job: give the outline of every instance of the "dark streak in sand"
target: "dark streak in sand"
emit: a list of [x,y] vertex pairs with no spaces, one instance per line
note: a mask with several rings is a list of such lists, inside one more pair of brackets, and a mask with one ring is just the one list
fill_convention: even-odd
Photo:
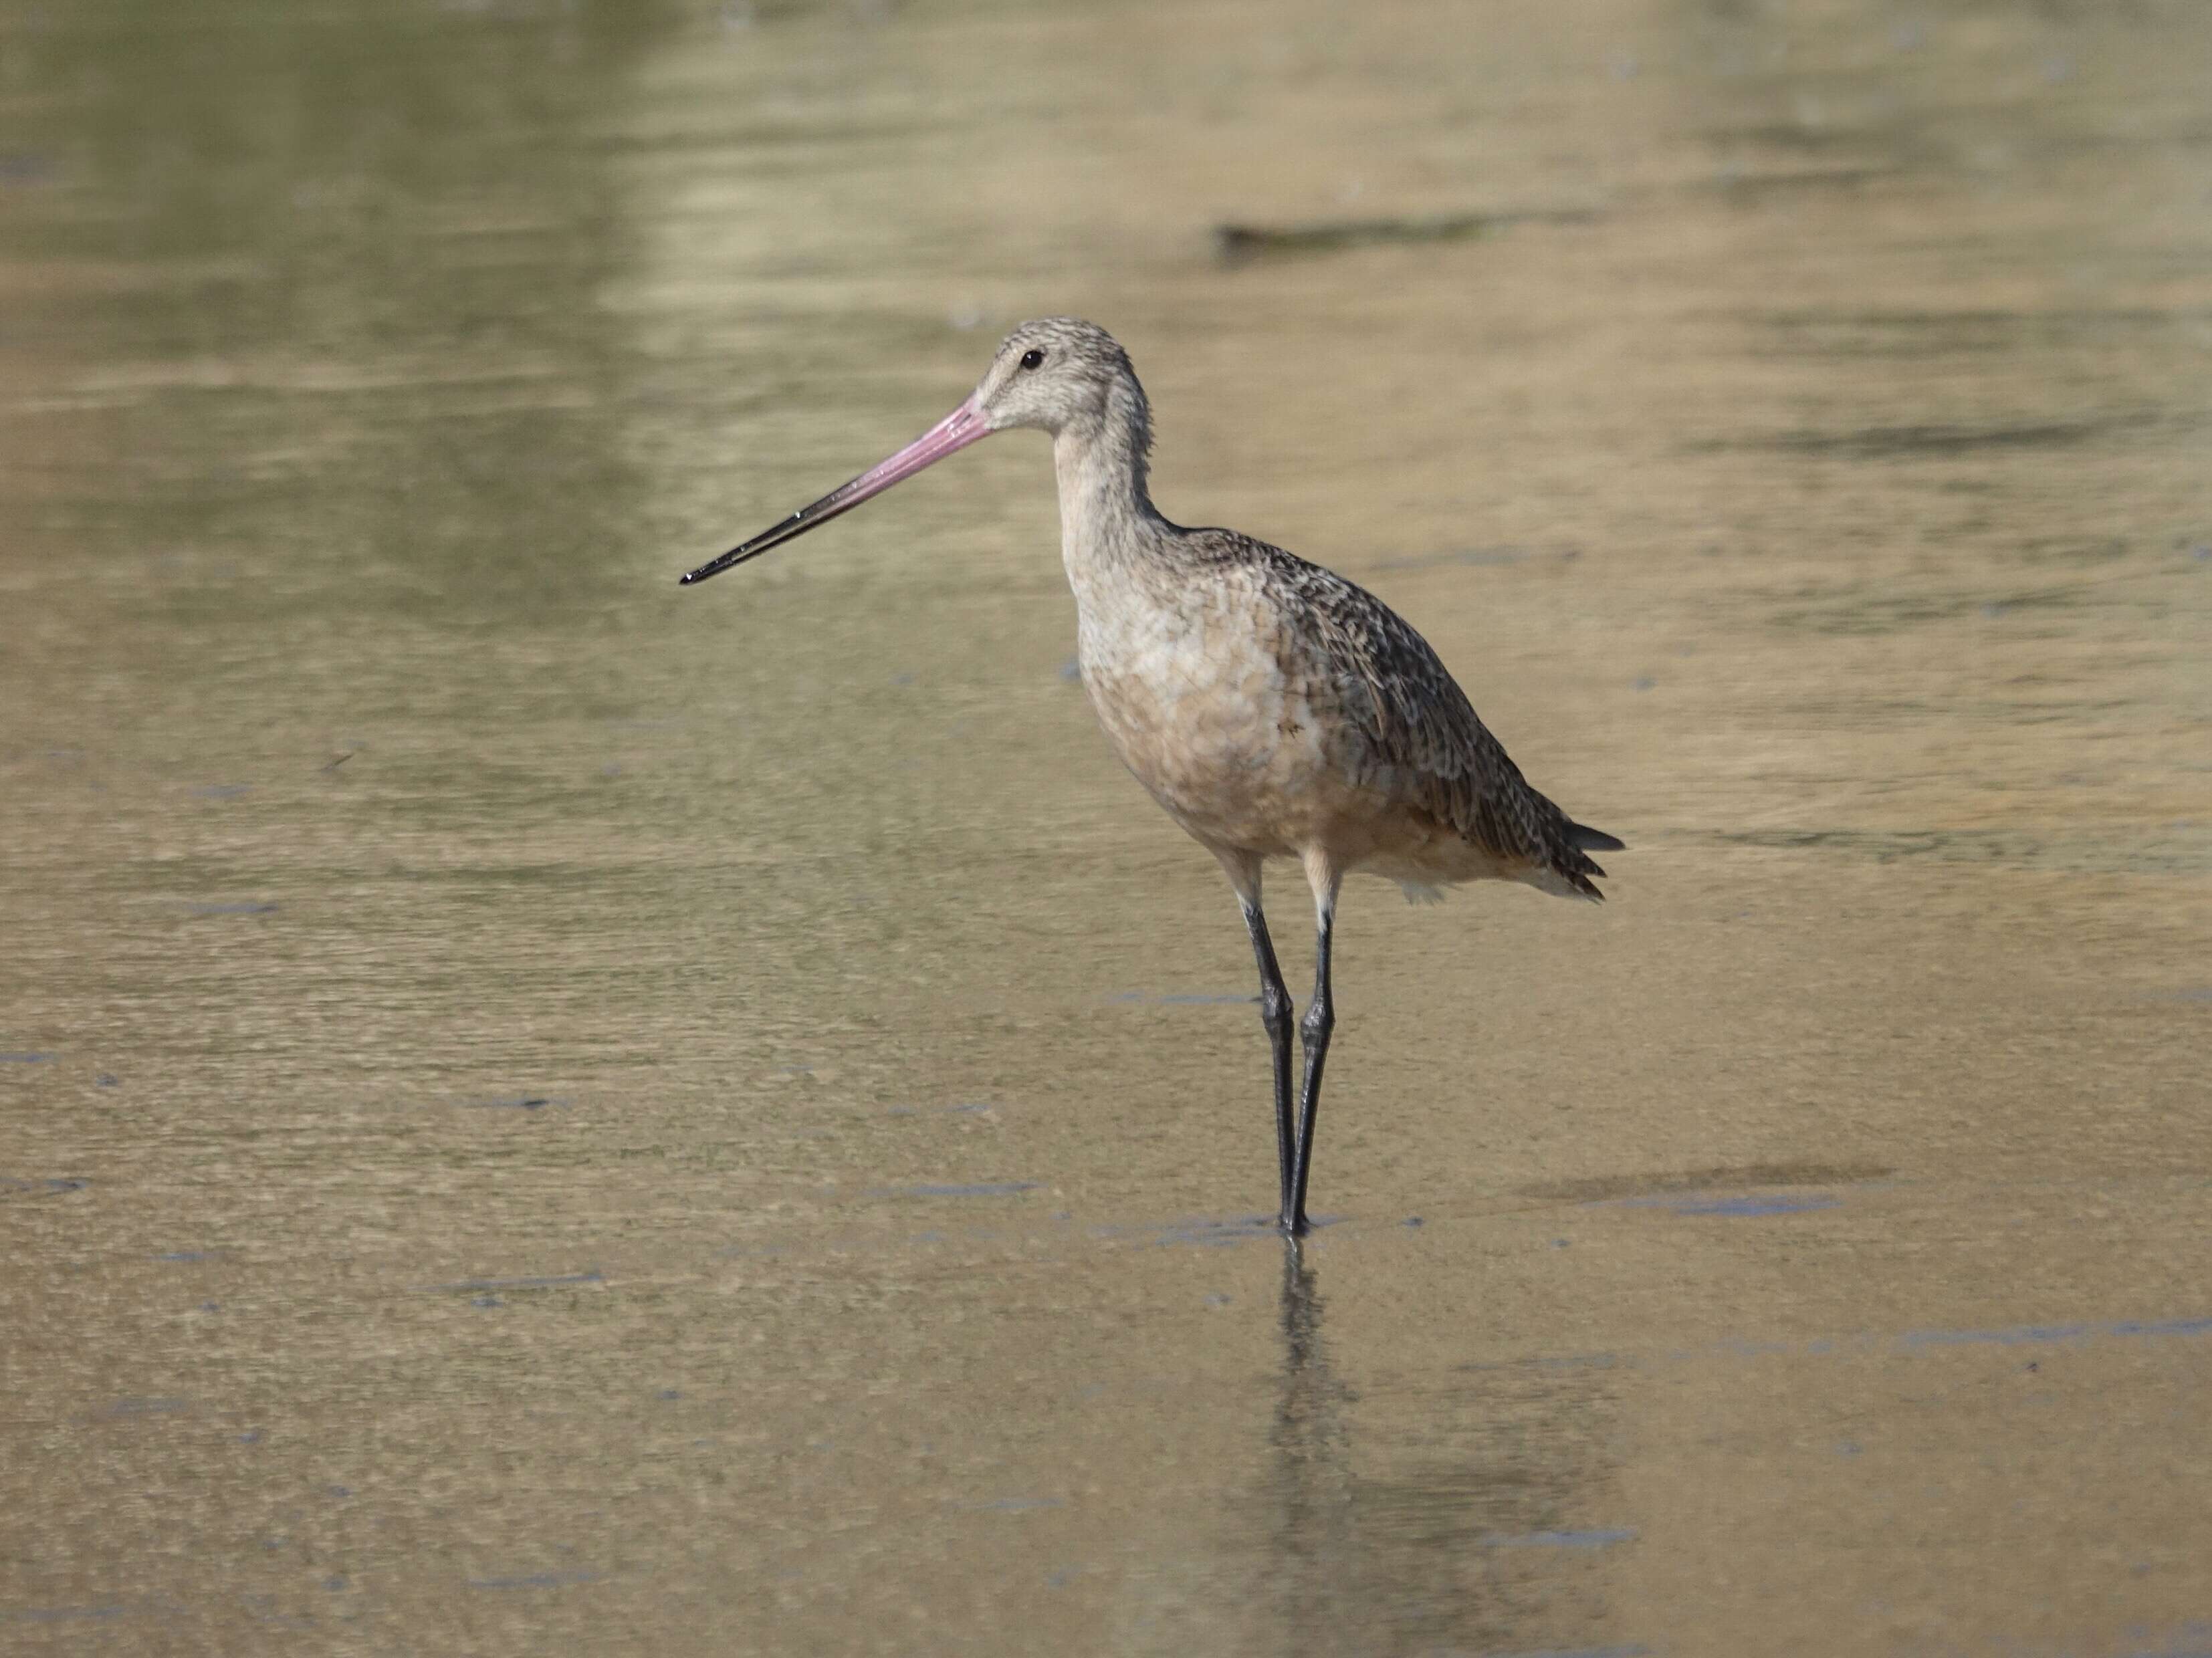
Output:
[[480,1590],[504,1590],[557,1587],[604,1581],[605,1574],[587,1570],[544,1572],[512,1576],[468,1579],[469,1588]]
[[1577,225],[1595,222],[1601,216],[1589,209],[1554,209],[1334,220],[1277,226],[1228,222],[1215,227],[1216,255],[1223,264],[1233,267],[1266,258],[1316,254],[1380,245],[1431,244],[1470,240],[1522,224]]
[[90,1184],[87,1178],[58,1177],[23,1179],[0,1177],[0,1195],[13,1194],[43,1196],[63,1194],[84,1189]]
[[954,1184],[920,1184],[904,1187],[873,1188],[866,1195],[877,1198],[957,1198],[1005,1196],[1037,1189],[1041,1182],[1028,1181]]
[[1257,1004],[1257,995],[1239,993],[1152,993],[1132,991],[1115,993],[1107,999],[1109,1002],[1123,1005],[1238,1005]]
[[568,1275],[471,1279],[420,1286],[423,1291],[434,1293],[489,1292],[551,1289],[605,1284],[604,1274],[598,1268]]

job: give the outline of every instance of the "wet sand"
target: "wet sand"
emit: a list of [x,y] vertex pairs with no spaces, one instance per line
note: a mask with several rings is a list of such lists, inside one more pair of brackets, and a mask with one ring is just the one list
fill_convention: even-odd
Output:
[[[935,6],[209,5],[0,9],[0,1649],[40,1652],[2187,1653],[2212,1643],[2212,21],[2197,7],[1629,3],[1565,9]],[[1218,874],[1116,768],[1081,699],[1044,445],[1011,435],[739,574],[682,592],[674,576],[915,435],[965,392],[1005,325],[1055,310],[1096,316],[1129,345],[1158,411],[1163,508],[1273,538],[1371,586],[1426,633],[1538,785],[1626,841],[1602,909],[1479,890],[1430,910],[1355,883],[1338,928],[1339,1025],[1302,1263],[1258,1224],[1274,1181],[1266,1063],[1242,932]],[[1468,234],[1310,235],[1224,262],[1218,229],[1480,222]]]

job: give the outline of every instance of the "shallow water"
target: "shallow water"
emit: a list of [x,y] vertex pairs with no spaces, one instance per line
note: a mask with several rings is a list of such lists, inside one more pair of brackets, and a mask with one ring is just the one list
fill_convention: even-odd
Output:
[[[2212,19],[2197,5],[1759,3],[1133,7],[87,0],[0,8],[0,1645],[10,1652],[2186,1653],[2212,1645],[2212,1122],[2204,1085],[2212,918]],[[1429,910],[1355,884],[1338,936],[1339,1026],[1314,1193],[1329,1223],[1294,1261],[1261,1224],[1274,1157],[1246,944],[1220,878],[1115,768],[1082,702],[1042,443],[987,444],[822,534],[694,592],[673,576],[918,433],[968,388],[1004,325],[1048,310],[1095,315],[1129,344],[1159,410],[1164,508],[1271,537],[1370,583],[1429,635],[1539,785],[1626,840],[1603,909],[1481,890]],[[1222,225],[1282,229],[1263,257],[1223,258]],[[1302,975],[1294,884],[1277,932]]]

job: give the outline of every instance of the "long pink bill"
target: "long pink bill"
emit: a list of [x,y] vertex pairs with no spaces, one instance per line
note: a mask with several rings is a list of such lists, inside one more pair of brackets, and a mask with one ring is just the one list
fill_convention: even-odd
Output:
[[680,577],[681,585],[695,584],[752,558],[832,519],[940,459],[985,437],[994,429],[983,418],[971,397],[923,435],[879,464],[734,549]]

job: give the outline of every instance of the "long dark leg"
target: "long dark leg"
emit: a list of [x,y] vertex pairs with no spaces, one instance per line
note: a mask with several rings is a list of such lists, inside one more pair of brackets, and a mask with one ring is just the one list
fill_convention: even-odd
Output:
[[1291,1088],[1292,1004],[1283,980],[1256,894],[1252,899],[1241,901],[1261,979],[1261,1019],[1271,1042],[1282,1212],[1287,1218],[1292,1207],[1295,1167]]
[[1330,1035],[1334,1024],[1330,969],[1335,882],[1329,878],[1316,880],[1317,914],[1316,978],[1313,997],[1300,1026],[1305,1060],[1296,1148],[1296,1166],[1282,1217],[1283,1230],[1295,1238],[1310,1230],[1305,1203],[1312,1159],[1319,1099]]

